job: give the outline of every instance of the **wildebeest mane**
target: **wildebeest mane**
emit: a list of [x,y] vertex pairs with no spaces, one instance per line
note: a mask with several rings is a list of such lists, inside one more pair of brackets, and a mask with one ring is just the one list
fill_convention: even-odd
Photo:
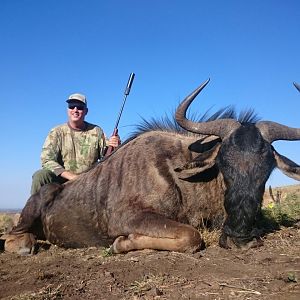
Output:
[[[173,112],[170,117],[167,113],[165,116],[158,118],[152,118],[148,120],[142,117],[140,123],[132,126],[136,128],[129,136],[121,145],[121,146],[117,148],[115,152],[134,139],[144,133],[152,131],[161,131],[177,133],[185,135],[191,135],[198,136],[198,134],[190,132],[186,130],[179,126],[175,119],[175,113]],[[190,120],[197,122],[202,122],[213,121],[219,119],[234,119],[238,121],[242,124],[247,123],[255,123],[260,120],[260,119],[254,111],[253,109],[244,110],[237,114],[236,109],[232,106],[229,106],[222,108],[210,115],[210,108],[204,114],[200,116],[195,114],[188,116]],[[104,157],[101,161],[105,161],[107,157]],[[207,150],[206,148],[203,148],[203,152]],[[207,148],[210,149],[213,144]]]
[[[135,126],[135,130],[129,136],[128,140],[131,140],[140,135],[147,132],[152,131],[164,131],[178,133],[186,135],[190,135],[194,133],[189,132],[178,125],[175,119],[175,114],[173,113],[170,117],[167,113],[165,116],[158,118],[152,118],[148,120],[142,117],[141,118],[141,122]],[[188,116],[189,119],[195,122],[202,122],[213,121],[219,119],[234,119],[238,121],[242,124],[249,123],[255,123],[260,120],[260,119],[254,111],[253,109],[249,109],[241,111],[238,115],[233,106],[228,106],[218,110],[218,111],[210,115],[210,109],[206,111],[203,115],[199,116],[195,115]]]

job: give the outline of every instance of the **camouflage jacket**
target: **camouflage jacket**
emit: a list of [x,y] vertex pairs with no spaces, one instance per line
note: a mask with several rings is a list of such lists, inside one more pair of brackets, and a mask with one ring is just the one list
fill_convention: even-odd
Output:
[[58,175],[65,171],[70,171],[75,174],[80,174],[88,169],[100,159],[102,158],[106,144],[105,136],[102,129],[95,125],[85,122],[86,126],[85,130],[74,130],[67,124],[60,125],[52,129],[48,135],[45,141],[42,149],[41,158],[42,167],[51,171]]

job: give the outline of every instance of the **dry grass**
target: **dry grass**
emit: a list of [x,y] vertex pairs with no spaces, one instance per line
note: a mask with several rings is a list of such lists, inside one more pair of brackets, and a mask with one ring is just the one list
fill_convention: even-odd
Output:
[[219,237],[220,237],[221,231],[220,229],[212,229],[206,228],[202,228],[199,230],[202,238],[204,242],[206,247],[214,246],[218,245]]
[[47,285],[49,286],[44,287],[40,290],[38,292],[28,293],[23,294],[10,298],[10,300],[50,300],[63,299],[63,294],[61,290],[61,285],[55,287],[51,285]]
[[0,214],[0,235],[4,234],[11,230],[14,225],[14,219],[13,215],[7,214]]
[[144,293],[145,292],[150,290],[153,288],[157,288],[162,285],[162,284],[164,280],[163,276],[153,275],[154,274],[150,274],[144,276],[141,281],[134,281],[130,286],[130,291],[137,295],[143,295]]

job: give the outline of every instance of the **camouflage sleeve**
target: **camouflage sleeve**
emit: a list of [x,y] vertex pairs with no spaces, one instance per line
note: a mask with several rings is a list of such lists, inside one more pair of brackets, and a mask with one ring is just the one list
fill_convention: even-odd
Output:
[[61,145],[59,133],[57,128],[53,128],[50,132],[46,138],[46,139],[42,148],[41,156],[41,160],[42,168],[50,170],[58,176],[59,175],[63,172],[65,171],[64,167],[59,159],[61,156]]
[[99,143],[100,155],[100,159],[104,157],[106,150],[106,149],[108,145],[108,141],[109,141],[103,131],[104,130],[100,130],[101,134],[101,137],[99,139]]

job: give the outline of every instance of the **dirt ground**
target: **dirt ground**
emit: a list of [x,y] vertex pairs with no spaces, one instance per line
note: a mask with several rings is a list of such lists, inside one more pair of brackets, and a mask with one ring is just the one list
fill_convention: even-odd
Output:
[[138,251],[121,255],[107,256],[105,250],[93,248],[70,250],[62,249],[52,245],[48,250],[41,250],[38,254],[28,257],[24,257],[0,251],[0,299],[119,299],[258,299],[300,299],[300,230],[298,225],[268,234],[264,239],[264,246],[242,252],[237,250],[226,250],[216,246],[212,246],[199,253],[191,255],[164,251]]
[[[222,249],[214,243],[201,252],[192,255],[165,251],[152,251],[148,250],[131,252],[123,255],[108,255],[106,249],[89,248],[85,249],[64,249],[45,243],[41,243],[41,248],[36,255],[25,257],[3,252],[3,244],[0,243],[0,299],[98,299],[102,300],[143,299],[266,299],[278,299],[287,300],[300,299],[300,221],[291,227],[284,227],[265,236],[263,246],[259,248],[245,251]],[[300,194],[300,185],[273,189],[273,195],[279,195],[284,202],[287,195]],[[17,222],[19,215],[15,213],[5,214],[0,221],[1,234],[4,230],[8,230]],[[272,202],[269,191],[265,191],[264,204],[267,205]]]

